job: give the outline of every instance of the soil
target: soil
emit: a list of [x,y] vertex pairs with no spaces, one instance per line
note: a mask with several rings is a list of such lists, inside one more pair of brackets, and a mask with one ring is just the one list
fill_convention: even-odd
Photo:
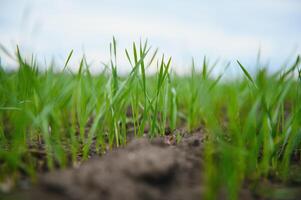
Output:
[[[176,144],[176,139],[175,135],[169,135],[151,140],[144,137],[138,139],[134,139],[125,147],[121,148],[117,148],[100,157],[94,157],[77,167],[47,173],[40,176],[38,183],[34,186],[26,190],[19,191],[12,195],[8,195],[5,199],[39,199],[48,200],[52,199],[61,200],[94,200],[98,199],[113,200],[170,200],[197,200],[201,199],[205,189],[203,182],[204,174],[202,157],[204,136],[201,130],[193,134],[183,134],[180,142]],[[283,199],[296,199],[301,193],[299,188],[293,188],[294,196],[289,196],[286,190],[273,183],[268,182],[263,184],[267,187],[260,187],[255,193],[246,187],[242,189],[239,195],[239,199],[273,199],[267,191],[272,191],[273,188],[280,189],[277,194],[282,194]],[[221,194],[220,199],[225,199]]]

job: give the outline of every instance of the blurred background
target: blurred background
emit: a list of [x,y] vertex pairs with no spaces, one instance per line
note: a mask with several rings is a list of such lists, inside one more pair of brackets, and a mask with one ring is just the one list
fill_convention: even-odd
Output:
[[[126,73],[130,68],[125,56],[124,49],[131,48],[132,42],[147,39],[153,48],[159,47],[159,52],[173,57],[173,68],[180,73],[188,72],[193,57],[197,66],[201,66],[203,58],[206,54],[212,64],[218,58],[220,62],[216,71],[218,74],[224,64],[230,61],[233,66],[238,58],[251,72],[255,70],[259,50],[262,64],[269,65],[270,70],[278,69],[287,62],[292,62],[296,55],[301,53],[301,0],[214,0],[210,1],[192,0],[188,1],[172,0],[156,0],[148,1],[130,0],[126,1],[118,0],[90,0],[84,1],[74,0],[0,0],[0,43],[11,52],[14,52],[18,43],[22,53],[28,57],[34,54],[43,67],[50,64],[53,59],[61,68],[71,49],[75,50],[71,62],[75,70],[80,58],[84,53],[91,66],[91,70],[96,72],[102,69],[102,62],[107,62],[109,58],[109,44],[114,34],[118,43],[118,54],[119,70]],[[7,57],[0,49],[1,63],[10,69],[16,67],[14,61]]]

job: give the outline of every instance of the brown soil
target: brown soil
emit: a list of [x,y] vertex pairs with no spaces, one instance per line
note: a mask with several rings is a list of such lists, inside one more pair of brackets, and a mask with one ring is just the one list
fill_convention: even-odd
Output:
[[[61,200],[94,200],[98,199],[113,200],[154,200],[166,200],[170,199],[175,200],[200,200],[205,189],[202,184],[203,180],[203,175],[202,152],[204,136],[200,132],[193,134],[184,134],[182,140],[176,144],[174,135],[157,138],[151,141],[145,137],[138,139],[133,139],[126,147],[115,149],[101,157],[94,157],[77,168],[73,168],[51,172],[41,176],[37,185],[29,189],[17,192],[13,195],[7,196],[6,199],[37,199],[48,200],[52,199]],[[274,199],[265,191],[271,191],[274,187],[279,188],[279,187],[269,183],[265,183],[266,188],[260,186],[257,192],[251,192],[247,189],[243,189],[239,195],[239,199]],[[294,188],[294,196],[283,195],[284,199],[297,199],[295,195],[301,194],[299,188]],[[219,199],[225,199],[222,195]]]

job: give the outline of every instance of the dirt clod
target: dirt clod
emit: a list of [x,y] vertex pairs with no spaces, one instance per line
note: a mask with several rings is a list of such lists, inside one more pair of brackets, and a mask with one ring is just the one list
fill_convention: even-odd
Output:
[[45,175],[40,179],[40,184],[39,188],[45,196],[49,193],[58,195],[64,199],[75,199],[73,200],[87,199],[91,200],[98,199],[118,200],[121,199],[141,200],[156,199],[200,199],[201,191],[201,157],[200,155],[202,146],[201,142],[202,138],[202,134],[195,134],[192,136],[184,136],[181,142],[176,145],[172,145],[166,142],[166,138],[156,138],[151,141],[145,138],[137,139],[133,140],[127,147],[110,152],[100,158],[95,158],[88,161],[78,168],[52,172]]

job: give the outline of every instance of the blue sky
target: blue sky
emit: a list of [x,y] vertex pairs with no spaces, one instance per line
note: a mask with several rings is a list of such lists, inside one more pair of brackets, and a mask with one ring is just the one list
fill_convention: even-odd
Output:
[[[112,0],[89,0],[85,1],[75,0],[1,0],[0,5],[1,9],[0,16],[0,43],[12,51],[18,43],[23,53],[28,56],[34,52],[41,63],[49,63],[54,58],[59,65],[63,63],[70,50],[74,49],[73,65],[77,63],[84,52],[95,71],[99,70],[102,62],[107,62],[109,55],[109,43],[114,35],[117,39],[119,46],[119,56],[120,70],[125,71],[129,69],[124,56],[124,49],[131,46],[131,42],[147,38],[154,48],[159,47],[160,52],[173,57],[173,68],[181,73],[187,71],[193,56],[197,64],[201,62],[205,54],[212,61],[219,58],[222,64],[229,61],[234,63],[237,58],[251,70],[254,69],[257,53],[260,47],[262,63],[269,63],[271,69],[278,69],[286,59],[291,58],[301,53],[301,2],[297,0],[216,0],[209,1],[193,0],[188,1],[166,0],[141,1],[135,0],[124,1]],[[13,64],[12,60],[5,58],[2,53],[2,63]]]

